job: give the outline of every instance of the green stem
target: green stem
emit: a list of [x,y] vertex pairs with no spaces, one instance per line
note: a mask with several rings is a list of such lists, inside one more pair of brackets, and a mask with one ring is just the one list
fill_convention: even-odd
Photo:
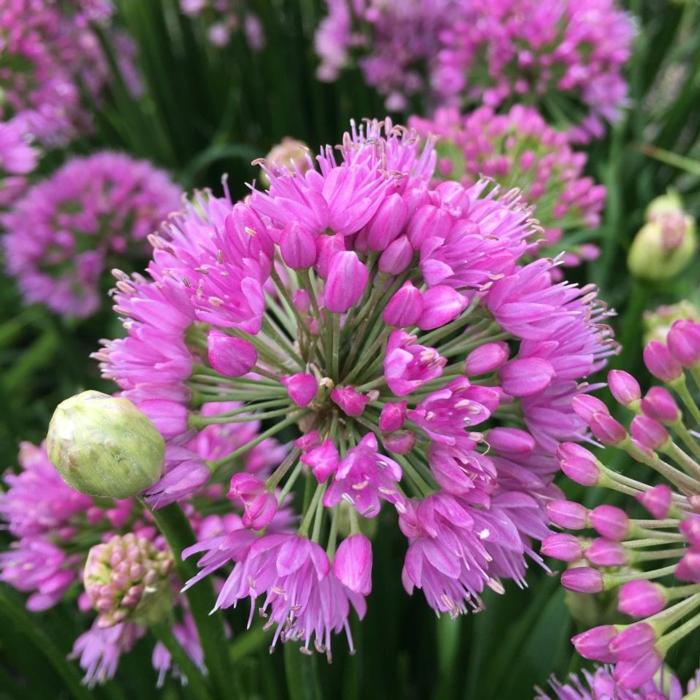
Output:
[[[227,649],[227,643],[222,615],[210,615],[215,605],[216,598],[210,578],[206,578],[186,591],[190,610],[196,625],[205,663],[215,694],[222,698],[229,696],[232,674]],[[166,540],[174,555],[177,574],[183,583],[196,575],[198,570],[193,561],[181,559],[181,552],[197,540],[185,515],[176,503],[161,509],[151,510],[154,521]]]

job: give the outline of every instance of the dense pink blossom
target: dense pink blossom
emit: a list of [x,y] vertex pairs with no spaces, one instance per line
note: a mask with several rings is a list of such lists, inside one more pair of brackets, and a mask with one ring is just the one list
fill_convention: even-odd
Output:
[[[504,188],[520,188],[526,201],[532,205],[534,215],[544,230],[539,248],[540,254],[547,254],[553,246],[560,243],[565,232],[577,228],[594,228],[598,226],[606,189],[583,174],[587,155],[573,150],[569,136],[550,127],[533,107],[515,105],[506,114],[497,114],[492,107],[484,106],[462,116],[456,108],[440,108],[431,119],[412,117],[409,123],[426,136],[438,136],[437,149],[439,154],[438,173],[441,178],[469,183],[485,175]],[[565,263],[570,264],[595,257],[597,249],[589,244],[566,250]]]
[[[237,203],[202,192],[153,239],[155,251],[146,276],[118,274],[116,309],[123,318],[127,337],[107,342],[98,355],[104,373],[155,422],[169,443],[165,477],[146,496],[157,506],[159,490],[168,502],[202,486],[201,477],[234,473],[228,497],[244,511],[242,523],[203,536],[185,555],[200,554],[200,572],[187,586],[233,563],[233,570],[219,593],[218,606],[226,608],[250,597],[252,609],[262,606],[279,640],[294,640],[330,653],[331,635],[348,629],[347,615],[353,607],[361,616],[370,587],[370,542],[359,541],[359,518],[375,518],[383,507],[396,508],[409,546],[403,581],[409,593],[419,587],[437,612],[459,613],[478,606],[484,586],[503,591],[502,578],[525,584],[526,558],[542,563],[531,543],[547,535],[545,501],[559,493],[552,485],[558,444],[587,438],[587,423],[573,410],[573,399],[590,391],[585,378],[600,368],[615,349],[605,322],[608,312],[595,298],[595,289],[553,282],[554,261],[522,262],[534,235],[529,210],[515,192],[434,179],[436,156],[432,143],[387,121],[355,125],[337,149],[323,148],[315,160],[293,169],[263,166],[268,186]],[[249,437],[202,465],[181,451],[199,430],[254,425]],[[301,479],[307,482],[310,496],[295,533],[276,529],[277,508]],[[271,471],[251,473],[247,461],[263,440],[284,435],[288,445],[277,453]],[[340,511],[349,513],[351,542],[338,536]],[[470,354],[483,347],[497,359]]]
[[33,185],[1,220],[8,232],[4,240],[8,271],[16,278],[27,303],[42,302],[61,315],[83,317],[95,312],[100,306],[100,283],[104,272],[117,260],[142,256],[146,251],[145,238],[180,204],[180,191],[167,175],[149,164],[118,153],[100,152],[91,156],[73,158],[45,180]]

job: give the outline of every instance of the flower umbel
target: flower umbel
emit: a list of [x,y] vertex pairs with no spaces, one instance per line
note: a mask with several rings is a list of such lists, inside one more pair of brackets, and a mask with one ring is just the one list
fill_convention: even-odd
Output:
[[[588,391],[585,381],[615,348],[593,289],[552,282],[553,261],[519,262],[535,231],[529,212],[515,193],[433,180],[436,155],[431,144],[387,121],[354,126],[337,151],[324,147],[314,167],[264,168],[270,185],[237,204],[202,193],[155,238],[149,278],[120,275],[115,299],[129,335],[107,343],[98,355],[105,373],[154,421],[167,441],[165,477],[146,492],[149,499],[176,482],[180,499],[207,480],[230,483],[229,497],[244,508],[244,528],[227,537],[203,538],[185,554],[201,554],[199,578],[230,564],[234,566],[219,594],[219,608],[261,598],[276,641],[295,640],[330,655],[331,633],[350,630],[346,618],[352,606],[362,617],[370,587],[371,543],[359,539],[362,519],[375,518],[384,506],[397,509],[409,546],[403,580],[408,592],[420,587],[435,610],[454,614],[481,607],[480,596],[486,586],[502,591],[501,577],[524,583],[525,555],[534,556],[530,539],[545,537],[544,498],[554,493],[551,483],[558,443],[584,437],[586,424],[572,409],[573,398]],[[229,454],[218,454],[193,469],[167,456],[214,426],[263,425]],[[302,479],[308,493],[296,534],[270,532],[271,517]],[[241,475],[253,450],[271,437],[284,435],[289,444],[270,475]],[[341,539],[340,516],[350,524],[350,539]]]

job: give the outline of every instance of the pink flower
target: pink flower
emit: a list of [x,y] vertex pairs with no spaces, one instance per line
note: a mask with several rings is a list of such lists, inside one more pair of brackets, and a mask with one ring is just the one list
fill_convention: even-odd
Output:
[[418,345],[416,336],[410,335],[402,331],[394,331],[388,339],[384,367],[384,376],[389,387],[396,396],[406,396],[431,380],[440,377],[447,360],[432,348]]

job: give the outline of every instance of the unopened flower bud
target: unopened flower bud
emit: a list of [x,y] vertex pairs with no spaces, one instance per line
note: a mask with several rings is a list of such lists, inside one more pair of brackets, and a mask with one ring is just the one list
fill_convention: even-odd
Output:
[[209,331],[207,338],[207,350],[209,363],[213,369],[225,376],[236,377],[244,376],[254,367],[257,361],[257,353],[255,347],[248,341],[234,337],[226,333],[214,329]]
[[309,373],[298,373],[283,379],[282,381],[287,390],[289,397],[297,405],[301,407],[308,406],[315,397],[318,389],[318,382],[315,376]]
[[667,344],[670,351],[673,356],[682,366],[690,368],[696,366],[700,360],[700,324],[694,322],[689,320],[679,320],[673,324],[668,334]]
[[[304,173],[313,167],[313,163],[309,155],[309,149],[307,145],[301,141],[290,137],[285,137],[282,141],[274,146],[266,156],[264,160],[265,167],[274,172],[284,169],[288,170],[292,173],[297,172]],[[269,185],[269,179],[263,170],[261,178],[265,185]]]
[[583,554],[583,549],[580,542],[575,536],[564,533],[548,535],[542,542],[541,550],[541,554],[561,561],[572,562],[581,558]]
[[578,653],[584,658],[605,663],[613,662],[615,658],[609,650],[609,644],[614,639],[617,634],[617,629],[612,625],[603,625],[588,630],[582,633],[575,635],[571,640]]
[[580,593],[598,593],[604,590],[603,575],[596,569],[588,567],[575,567],[566,570],[562,573],[561,582],[564,587],[569,590]]
[[244,526],[256,530],[263,529],[271,522],[277,511],[277,499],[275,495],[267,490],[264,481],[253,475],[245,472],[238,472],[231,477],[228,498],[244,508],[244,512],[242,520]]
[[392,432],[401,428],[405,422],[407,409],[407,401],[392,403],[386,403],[382,408],[379,419],[379,427],[382,432]]
[[584,486],[592,486],[597,485],[600,477],[600,471],[595,458],[592,453],[575,443],[562,443],[557,450],[561,470],[571,479],[577,483]]
[[591,525],[601,537],[616,541],[621,541],[628,536],[630,527],[629,519],[626,513],[621,509],[615,506],[607,505],[601,505],[592,509],[589,515]]
[[414,249],[406,236],[400,236],[391,243],[381,254],[378,265],[380,272],[391,275],[398,275],[405,271],[411,263],[414,253]]
[[551,523],[559,527],[575,530],[579,530],[584,529],[587,525],[588,510],[582,505],[573,501],[561,499],[557,499],[547,503],[546,509]]
[[509,349],[506,343],[499,341],[497,342],[487,343],[476,348],[469,353],[465,361],[465,374],[468,376],[477,376],[491,372],[500,368],[507,362],[509,355]]
[[317,257],[317,249],[315,236],[308,230],[299,225],[297,222],[291,222],[284,230],[281,235],[280,246],[280,252],[283,260],[288,267],[295,270],[300,270],[309,268],[315,264]]
[[670,438],[669,434],[661,423],[645,415],[637,415],[632,421],[630,425],[630,431],[632,436],[641,446],[651,450],[655,450],[662,449],[668,442]]
[[630,616],[644,618],[655,614],[664,609],[667,601],[664,588],[658,584],[644,580],[635,580],[623,584],[618,591],[618,607],[619,611]]
[[585,558],[595,566],[606,567],[621,566],[627,563],[627,557],[623,546],[618,542],[604,538],[596,538],[587,549],[585,553]]
[[86,391],[62,402],[56,409],[50,423],[46,442],[49,459],[69,486],[89,495],[116,498],[125,498],[136,495],[157,481],[162,473],[165,444],[163,438],[150,420],[128,399],[110,396],[97,391]]
[[343,313],[347,311],[361,299],[367,285],[369,272],[367,268],[359,259],[356,253],[352,251],[343,251],[335,253],[330,262],[324,293],[324,305],[330,311],[336,313]]
[[609,648],[611,652],[617,660],[633,660],[638,658],[646,652],[652,650],[656,639],[656,634],[653,627],[649,624],[644,622],[640,622],[631,625],[616,635],[614,639],[610,642]]
[[588,424],[595,413],[608,413],[608,409],[604,402],[594,396],[586,394],[579,394],[572,399],[571,406],[575,413]]
[[109,627],[127,620],[145,625],[159,623],[168,613],[171,607],[169,575],[173,567],[173,560],[169,551],[158,550],[149,539],[129,533],[123,536],[115,535],[107,542],[93,546],[88,553],[83,576],[84,587],[88,598],[98,614],[97,623],[99,627]]
[[492,450],[501,454],[526,455],[531,454],[535,447],[535,441],[531,434],[523,430],[517,428],[501,427],[494,427],[487,433],[486,440]]
[[436,329],[449,323],[458,317],[467,305],[467,301],[464,296],[451,287],[444,285],[437,285],[424,292],[422,296],[423,306],[422,312],[417,324],[420,329],[426,331]]
[[683,373],[683,369],[679,362],[672,356],[667,346],[657,341],[652,341],[645,346],[643,353],[644,362],[650,373],[663,382],[670,382],[680,377]]
[[662,519],[666,518],[671,507],[672,493],[671,489],[665,484],[659,484],[636,496],[637,500],[644,506],[655,519]]
[[370,249],[379,252],[384,251],[397,237],[403,228],[408,218],[408,209],[401,195],[395,192],[384,200],[367,226],[367,242]]
[[514,397],[523,397],[532,395],[540,392],[547,388],[555,375],[555,370],[549,362],[541,358],[533,357],[512,360],[502,367],[500,371],[501,384],[504,391]]
[[416,435],[412,431],[406,430],[400,430],[383,436],[382,441],[386,449],[391,452],[398,454],[407,454],[412,450],[416,442]]
[[672,394],[665,387],[653,386],[647,393],[641,403],[641,407],[644,414],[664,424],[673,424],[681,418],[681,412]]
[[589,426],[593,435],[605,445],[617,445],[624,441],[627,435],[624,426],[607,413],[596,412],[590,419]]
[[671,278],[683,270],[693,257],[697,244],[694,219],[684,213],[679,200],[671,196],[657,198],[649,207],[647,213],[647,223],[642,227],[633,240],[628,256],[628,266],[632,274],[638,277],[654,281],[659,281]]
[[369,595],[372,587],[372,550],[370,540],[363,534],[357,533],[343,540],[337,550],[333,564],[333,571],[335,575],[342,584],[355,593],[363,595]]
[[421,316],[424,306],[422,294],[410,281],[406,281],[400,289],[396,291],[387,304],[383,313],[383,319],[388,325],[399,328],[403,328],[415,325]]
[[611,392],[616,401],[622,405],[632,407],[636,406],[641,398],[641,391],[638,381],[630,374],[621,370],[611,370],[608,375],[608,383]]
[[366,406],[370,399],[368,396],[359,392],[353,386],[341,386],[333,389],[330,396],[332,401],[348,416],[354,417],[362,415]]

